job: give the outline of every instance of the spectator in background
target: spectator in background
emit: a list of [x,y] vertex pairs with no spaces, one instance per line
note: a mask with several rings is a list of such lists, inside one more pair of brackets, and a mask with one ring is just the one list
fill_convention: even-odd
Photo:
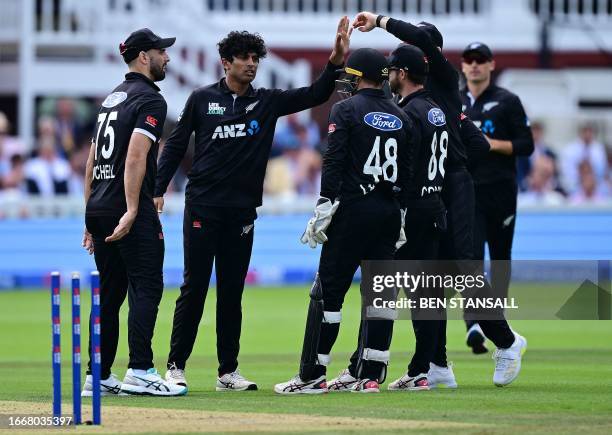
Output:
[[[24,156],[26,152],[26,147],[24,143],[20,141],[17,137],[11,136],[11,125],[6,115],[2,112],[0,112],[0,165],[8,165],[10,160],[13,155],[19,155]],[[0,166],[0,172],[2,169]]]
[[321,154],[316,147],[320,140],[319,128],[313,120],[306,124],[301,123],[296,115],[290,115],[285,118],[285,124],[277,130],[268,167],[264,187],[265,194],[280,196],[290,200],[297,194],[309,194],[313,195],[319,193],[319,184],[322,161]]
[[14,154],[10,159],[7,171],[0,176],[0,188],[6,190],[11,190],[20,191],[23,189],[25,180],[24,173],[24,158],[19,154]]
[[319,127],[314,120],[310,120],[307,124],[301,122],[297,114],[291,114],[285,117],[285,122],[277,128],[274,139],[275,145],[282,149],[287,146],[293,146],[297,140],[304,148],[314,149],[321,139]]
[[571,196],[570,201],[571,203],[576,205],[585,204],[596,204],[606,202],[606,196],[603,191],[603,189],[599,186],[592,166],[587,160],[583,160],[579,165],[578,171],[579,177],[579,189]]
[[545,141],[545,127],[543,123],[539,122],[533,122],[531,126],[532,135],[534,143],[534,151],[531,156],[522,156],[517,159],[517,180],[520,190],[524,191],[528,190],[528,177],[531,172],[532,167],[535,161],[539,156],[544,155],[550,157],[554,164],[554,185],[556,190],[563,194],[559,177],[559,172],[557,155],[549,145]]
[[56,130],[57,142],[62,156],[69,157],[82,148],[83,130],[75,114],[75,104],[73,100],[68,98],[59,98],[56,103]]
[[555,161],[549,155],[541,153],[535,158],[531,167],[531,171],[527,179],[527,191],[519,194],[519,205],[540,205],[545,206],[556,205],[560,205],[564,203],[564,196],[555,189]]
[[579,167],[585,161],[589,163],[592,169],[596,184],[601,184],[608,176],[609,171],[605,147],[601,142],[596,141],[595,137],[596,133],[595,126],[591,124],[583,124],[579,130],[579,136],[577,141],[566,146],[561,155],[561,172],[563,179],[563,184],[567,192],[572,193],[576,192],[580,186],[580,180]]
[[58,155],[55,139],[55,124],[53,118],[40,118],[38,126],[39,134],[37,140],[37,157],[26,162],[24,169],[25,179],[28,193],[38,195],[49,196],[69,193],[69,183],[71,176],[71,168],[68,162]]

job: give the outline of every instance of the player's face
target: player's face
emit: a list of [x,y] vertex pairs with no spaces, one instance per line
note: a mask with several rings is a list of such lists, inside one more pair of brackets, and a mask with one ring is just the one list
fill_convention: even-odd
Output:
[[242,55],[234,56],[232,63],[224,59],[223,64],[226,71],[226,75],[231,76],[235,80],[241,83],[247,84],[252,82],[255,79],[259,63],[259,57],[254,53],[247,53]]
[[495,68],[495,62],[481,55],[473,54],[475,55],[470,54],[462,59],[462,70],[465,75],[467,80],[471,82],[477,83],[489,80],[492,72]]
[[149,67],[150,73],[154,80],[155,81],[160,81],[165,78],[166,70],[166,65],[170,60],[168,55],[165,49],[153,49],[146,51],[149,59]]

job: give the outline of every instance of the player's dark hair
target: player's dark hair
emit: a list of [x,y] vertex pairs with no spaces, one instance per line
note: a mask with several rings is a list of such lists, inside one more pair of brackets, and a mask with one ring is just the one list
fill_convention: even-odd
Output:
[[250,33],[247,31],[232,31],[223,39],[217,44],[220,57],[230,62],[233,62],[234,58],[245,55],[249,53],[255,53],[260,59],[266,57],[267,51],[263,38],[258,33]]
[[407,77],[409,80],[415,84],[420,85],[424,85],[426,80],[426,76],[424,75],[420,75],[414,74],[408,71],[407,72]]

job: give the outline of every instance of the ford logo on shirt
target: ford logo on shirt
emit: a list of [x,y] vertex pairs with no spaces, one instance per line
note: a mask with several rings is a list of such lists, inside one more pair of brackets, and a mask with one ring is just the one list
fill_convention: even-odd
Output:
[[374,128],[384,131],[392,131],[401,129],[403,124],[401,120],[397,117],[391,114],[386,113],[382,112],[370,112],[364,116],[364,122]]
[[444,112],[438,108],[433,108],[431,109],[430,109],[427,116],[428,116],[428,121],[432,124],[438,127],[442,126],[446,124]]

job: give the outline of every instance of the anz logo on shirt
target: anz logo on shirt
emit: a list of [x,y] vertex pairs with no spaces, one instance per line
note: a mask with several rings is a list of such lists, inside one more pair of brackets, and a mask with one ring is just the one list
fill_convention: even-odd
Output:
[[240,124],[220,125],[216,127],[211,138],[212,139],[224,139],[241,137],[252,136],[256,135],[261,129],[259,124],[257,120],[253,120],[246,124]]
[[495,130],[495,128],[494,124],[492,120],[486,120],[482,123],[481,128],[482,132],[486,134],[493,134]]

